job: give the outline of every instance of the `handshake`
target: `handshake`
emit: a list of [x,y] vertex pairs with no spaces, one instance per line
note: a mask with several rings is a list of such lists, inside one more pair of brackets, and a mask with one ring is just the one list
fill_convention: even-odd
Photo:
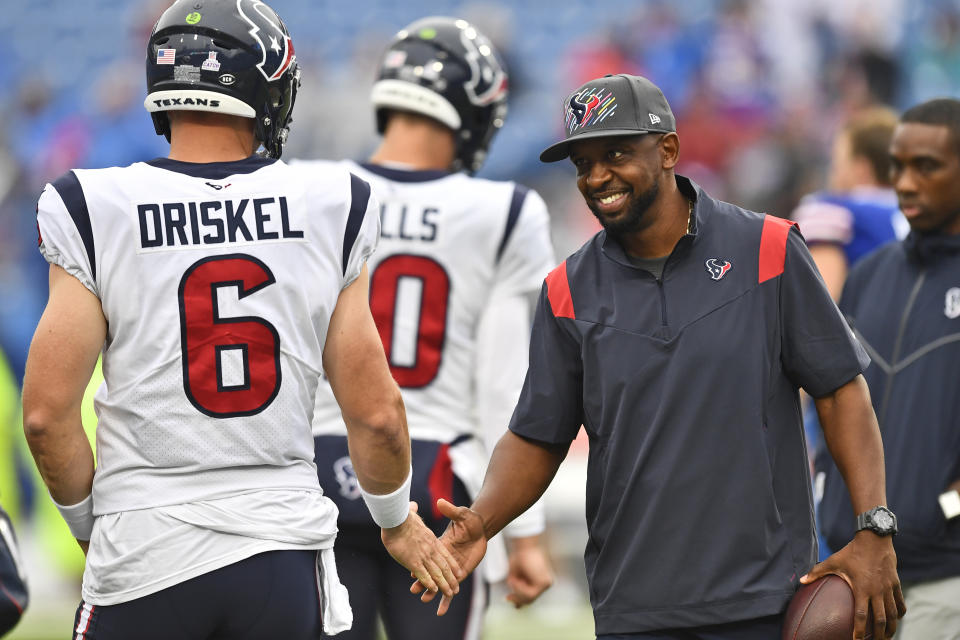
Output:
[[[468,577],[484,557],[487,545],[487,537],[481,516],[469,508],[456,506],[441,498],[437,503],[438,511],[451,522],[442,536],[438,539],[417,514],[418,504],[410,501],[407,518],[399,525],[391,528],[382,527],[381,538],[386,549],[395,560],[409,570],[414,581],[410,590],[412,594],[421,594],[421,601],[430,602],[441,592],[441,598],[437,612],[438,617],[446,613],[454,596],[459,592],[459,584]],[[510,592],[506,598],[518,608],[530,603],[552,584],[552,571],[545,554],[538,544],[519,538],[513,542],[507,584]]]

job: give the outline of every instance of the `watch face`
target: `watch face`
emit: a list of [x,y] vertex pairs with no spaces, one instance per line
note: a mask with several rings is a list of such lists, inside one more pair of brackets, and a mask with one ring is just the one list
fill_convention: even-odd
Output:
[[874,523],[879,527],[884,530],[892,528],[893,524],[893,518],[887,511],[878,511],[873,516]]

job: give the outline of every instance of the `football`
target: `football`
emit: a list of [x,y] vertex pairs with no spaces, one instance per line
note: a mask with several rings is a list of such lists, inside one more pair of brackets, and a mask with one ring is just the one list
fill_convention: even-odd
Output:
[[[850,640],[853,636],[854,614],[854,599],[852,591],[845,580],[835,575],[827,575],[811,583],[800,587],[793,597],[785,615],[781,640]],[[872,639],[872,616],[869,616],[865,639]]]

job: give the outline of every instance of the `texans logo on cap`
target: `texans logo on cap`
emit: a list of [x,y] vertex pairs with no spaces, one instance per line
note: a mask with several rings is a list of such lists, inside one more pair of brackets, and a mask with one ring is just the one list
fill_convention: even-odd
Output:
[[570,134],[578,128],[582,128],[600,123],[615,112],[617,105],[615,96],[607,89],[595,90],[589,86],[577,93],[572,95],[565,107],[565,126]]
[[585,103],[578,101],[577,96],[575,95],[570,98],[569,106],[578,125],[582,123],[587,116],[599,103],[599,98],[595,95],[590,96],[589,101]]

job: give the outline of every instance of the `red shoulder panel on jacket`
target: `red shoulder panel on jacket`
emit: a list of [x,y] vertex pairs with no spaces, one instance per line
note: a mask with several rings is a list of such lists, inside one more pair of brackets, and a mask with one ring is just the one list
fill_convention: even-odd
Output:
[[791,227],[796,226],[796,222],[765,214],[762,231],[759,252],[759,269],[758,282],[762,283],[783,274],[786,252],[786,244]]
[[548,274],[546,281],[548,292],[548,296],[554,316],[558,318],[563,317],[575,319],[575,314],[567,276],[566,265],[565,261]]

